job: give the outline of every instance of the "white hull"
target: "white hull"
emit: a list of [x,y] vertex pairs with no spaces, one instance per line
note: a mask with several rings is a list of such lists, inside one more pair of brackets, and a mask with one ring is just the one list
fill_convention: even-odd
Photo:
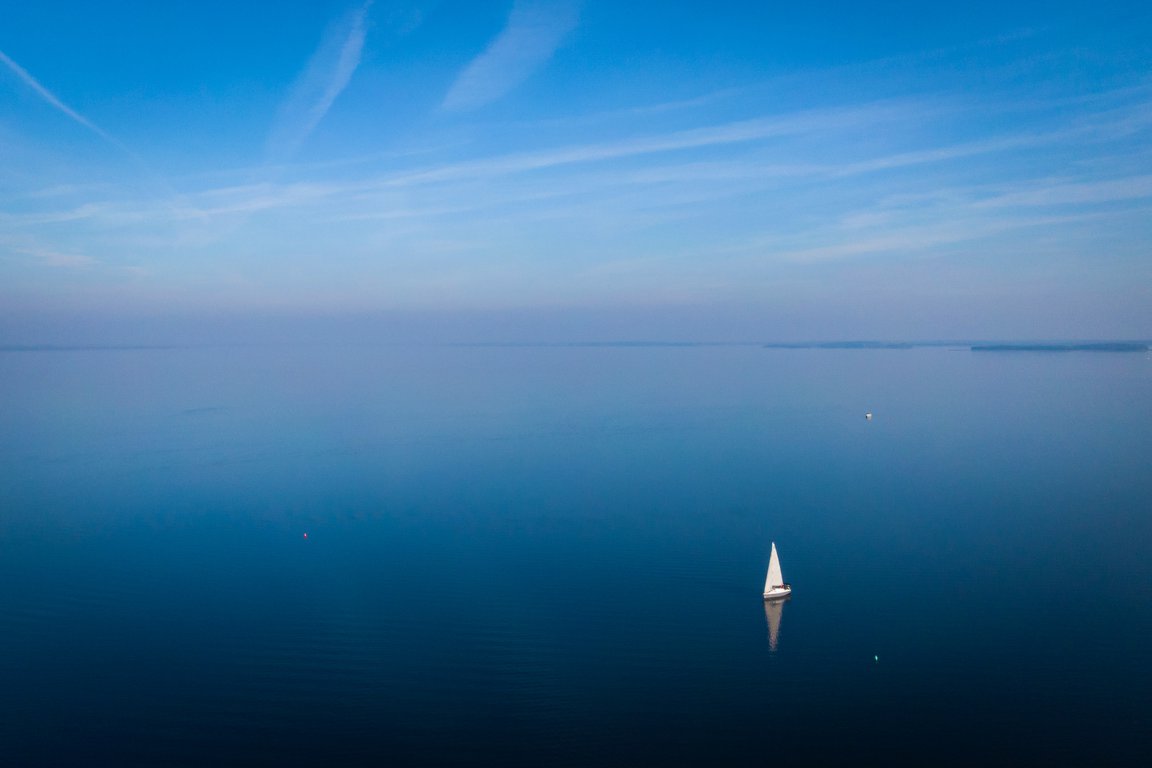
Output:
[[790,587],[776,587],[766,592],[765,592],[763,596],[765,600],[770,600],[782,598],[789,596],[792,591]]

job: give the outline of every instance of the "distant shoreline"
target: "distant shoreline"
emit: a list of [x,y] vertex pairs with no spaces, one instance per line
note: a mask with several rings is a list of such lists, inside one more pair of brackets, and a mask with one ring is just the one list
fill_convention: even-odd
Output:
[[1025,344],[988,344],[972,345],[971,350],[975,352],[1075,352],[1079,351],[1098,352],[1146,352],[1150,349],[1149,344],[1142,342],[1092,342],[1088,343],[1047,343]]

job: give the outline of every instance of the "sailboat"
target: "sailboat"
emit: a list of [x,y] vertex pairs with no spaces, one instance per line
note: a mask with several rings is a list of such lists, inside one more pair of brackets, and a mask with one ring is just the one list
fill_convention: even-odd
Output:
[[774,541],[771,546],[771,555],[764,588],[764,600],[771,600],[786,597],[791,594],[791,586],[783,581],[779,559]]

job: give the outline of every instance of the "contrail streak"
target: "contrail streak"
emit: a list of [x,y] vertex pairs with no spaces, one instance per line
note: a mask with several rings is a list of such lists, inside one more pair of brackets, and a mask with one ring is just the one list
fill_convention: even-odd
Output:
[[360,63],[367,32],[367,15],[372,2],[370,0],[342,19],[340,23],[327,31],[320,46],[293,87],[287,101],[282,105],[279,116],[268,142],[269,156],[284,158],[293,155],[320,123],[349,82]]
[[90,130],[112,145],[134,157],[135,155],[110,135],[64,103],[23,68],[2,51],[0,51],[0,60],[23,82],[32,89],[47,102],[72,119]]

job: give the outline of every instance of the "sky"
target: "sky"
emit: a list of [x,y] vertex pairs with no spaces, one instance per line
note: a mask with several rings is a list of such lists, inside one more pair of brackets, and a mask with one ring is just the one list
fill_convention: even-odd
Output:
[[645,340],[735,341],[1152,338],[1152,10],[1144,3],[706,2],[570,0],[247,3],[39,2],[7,6],[0,24],[0,343],[132,343],[317,338],[514,342]]

